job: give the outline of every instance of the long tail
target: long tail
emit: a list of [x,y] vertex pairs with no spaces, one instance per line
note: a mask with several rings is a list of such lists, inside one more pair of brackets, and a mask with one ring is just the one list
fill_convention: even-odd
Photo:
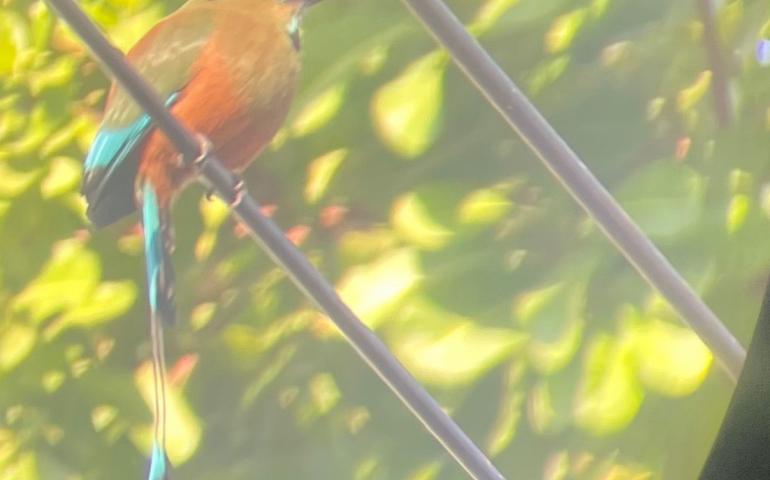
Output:
[[153,360],[153,371],[155,399],[154,412],[154,440],[147,480],[168,480],[169,476],[169,465],[165,451],[166,435],[166,371],[163,332],[164,326],[172,325],[175,321],[174,274],[170,256],[173,242],[168,207],[159,203],[155,188],[147,181],[142,188],[142,215],[144,231],[148,291],[150,308],[150,330]]

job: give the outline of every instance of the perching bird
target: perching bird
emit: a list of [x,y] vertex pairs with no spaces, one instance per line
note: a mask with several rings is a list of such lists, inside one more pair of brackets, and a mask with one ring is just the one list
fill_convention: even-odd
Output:
[[[285,119],[294,91],[299,68],[299,24],[303,10],[319,0],[189,0],[186,4],[152,28],[127,54],[128,60],[161,95],[172,112],[186,127],[208,139],[213,153],[231,170],[239,171],[247,166],[270,141]],[[140,206],[144,230],[151,331],[156,384],[155,435],[148,477],[153,480],[168,478],[168,470],[165,452],[165,401],[162,327],[175,322],[174,277],[170,257],[173,240],[169,211],[174,197],[193,176],[192,169],[184,165],[172,144],[152,124],[151,120],[118,85],[113,85],[108,98],[103,122],[86,159],[82,191],[88,203],[87,215],[96,227],[109,225],[130,214]]]

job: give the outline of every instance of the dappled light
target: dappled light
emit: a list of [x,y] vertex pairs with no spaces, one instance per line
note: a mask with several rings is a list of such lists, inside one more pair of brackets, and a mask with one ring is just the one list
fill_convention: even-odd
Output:
[[[526,144],[511,133],[399,1],[326,0],[306,12],[303,26],[300,86],[285,125],[243,177],[264,210],[336,288],[342,298],[509,478],[560,480],[694,479],[708,453],[732,386],[705,344],[625,260],[533,155]],[[719,31],[731,64],[729,85],[735,116],[723,129],[712,101],[718,78],[705,52],[703,27],[692,2],[613,0],[451,0],[446,3],[553,124],[629,214],[742,342],[750,335],[770,257],[770,7],[763,2],[725,1],[718,14]],[[140,478],[153,441],[153,381],[141,229],[135,216],[98,231],[89,226],[80,189],[85,155],[98,129],[110,82],[74,34],[39,0],[6,0],[0,12],[0,480]],[[178,479],[461,479],[466,475],[353,352],[333,323],[298,291],[283,270],[249,240],[227,204],[196,186],[183,192],[174,205],[177,325],[167,329],[168,455]],[[121,51],[129,48],[182,0],[84,0],[80,3]]]

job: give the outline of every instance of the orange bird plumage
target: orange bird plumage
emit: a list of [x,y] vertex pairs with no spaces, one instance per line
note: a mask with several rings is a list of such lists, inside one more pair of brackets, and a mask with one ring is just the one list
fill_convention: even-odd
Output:
[[[239,171],[247,166],[268,144],[285,119],[295,89],[299,68],[299,23],[304,9],[318,0],[192,0],[158,23],[128,52],[127,59],[160,94],[173,114],[191,131],[205,136],[211,143],[213,153],[231,170]],[[170,260],[171,239],[170,206],[175,196],[192,177],[193,171],[182,163],[176,150],[164,135],[153,126],[150,119],[119,86],[113,85],[108,98],[103,122],[85,162],[85,173],[82,191],[88,202],[87,214],[94,225],[100,227],[113,223],[141,207],[144,229],[152,339],[158,398],[164,395],[162,323],[173,323],[175,314],[173,272]],[[153,480],[166,478],[168,473],[164,449],[164,405],[156,402],[156,433],[148,477]]]

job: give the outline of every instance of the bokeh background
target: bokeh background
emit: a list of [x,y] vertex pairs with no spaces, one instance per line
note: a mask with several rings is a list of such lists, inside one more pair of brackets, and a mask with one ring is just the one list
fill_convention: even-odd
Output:
[[[702,344],[623,259],[527,149],[502,123],[398,1],[327,0],[306,15],[302,84],[286,127],[247,175],[250,190],[390,348],[512,479],[686,479],[696,477],[727,405],[732,384]],[[660,0],[453,0],[451,6],[737,336],[748,343],[770,261],[770,70],[756,64],[755,41],[770,33],[770,5],[764,0],[720,1],[716,22],[724,49],[735,116],[720,123],[711,95],[714,82],[696,2]],[[143,474],[151,424],[149,350],[141,239],[135,217],[100,232],[89,229],[78,192],[84,155],[97,128],[108,80],[76,39],[39,0],[2,0],[0,16],[0,479],[137,479]],[[461,471],[285,277],[228,216],[222,202],[204,200],[201,187],[189,188],[176,204],[179,325],[167,334],[171,389],[170,455],[179,479],[463,479]],[[126,49],[154,23],[181,3],[177,0],[83,0],[81,4],[120,48]]]

